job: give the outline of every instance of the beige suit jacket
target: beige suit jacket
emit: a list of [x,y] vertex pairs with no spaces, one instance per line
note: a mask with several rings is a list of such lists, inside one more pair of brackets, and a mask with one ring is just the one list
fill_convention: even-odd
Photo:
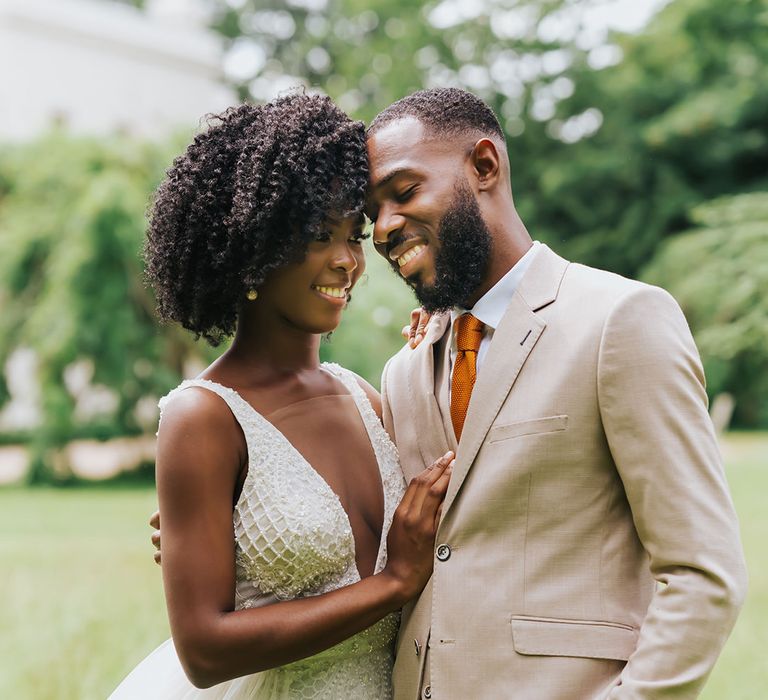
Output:
[[[707,407],[700,359],[681,310],[669,294],[661,289],[566,261],[543,245],[525,274],[493,338],[473,392],[438,533],[434,574],[419,599],[404,610],[394,674],[395,699],[481,700],[490,699],[544,700],[696,698],[735,620],[745,592],[746,576],[737,523]],[[385,425],[395,440],[408,479],[456,444],[450,427],[447,386],[448,314],[433,318],[425,341],[415,351],[405,348],[387,363],[382,380]]]

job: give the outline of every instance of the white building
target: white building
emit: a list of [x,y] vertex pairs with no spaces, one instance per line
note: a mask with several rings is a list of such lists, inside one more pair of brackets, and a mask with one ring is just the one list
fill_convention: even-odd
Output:
[[223,84],[221,64],[222,50],[220,38],[205,27],[205,14],[198,0],[150,0],[145,11],[112,0],[0,0],[0,141],[21,140],[33,137],[54,122],[63,122],[75,132],[102,133],[118,130],[157,138],[178,127],[195,128],[203,114],[220,110],[237,101],[234,92]]

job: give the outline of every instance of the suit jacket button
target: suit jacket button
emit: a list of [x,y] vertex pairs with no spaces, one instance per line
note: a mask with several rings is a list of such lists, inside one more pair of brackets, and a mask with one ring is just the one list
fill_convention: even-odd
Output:
[[432,697],[431,688],[430,684],[424,687],[423,693],[423,697],[428,700]]
[[451,554],[451,547],[447,544],[441,544],[437,547],[436,554],[438,561],[446,561],[450,558]]

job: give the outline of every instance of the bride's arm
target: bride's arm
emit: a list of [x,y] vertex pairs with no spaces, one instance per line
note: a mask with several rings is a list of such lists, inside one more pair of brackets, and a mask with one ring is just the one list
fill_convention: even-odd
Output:
[[162,567],[170,624],[178,655],[190,680],[200,688],[303,658],[330,647],[375,623],[419,593],[431,574],[437,513],[448,483],[450,455],[412,482],[397,510],[388,540],[389,560],[383,572],[352,585],[320,596],[286,601],[259,608],[234,611],[235,570],[232,523],[233,496],[244,461],[244,438],[233,417],[217,397],[189,388],[166,406],[158,439],[157,480],[162,526]]

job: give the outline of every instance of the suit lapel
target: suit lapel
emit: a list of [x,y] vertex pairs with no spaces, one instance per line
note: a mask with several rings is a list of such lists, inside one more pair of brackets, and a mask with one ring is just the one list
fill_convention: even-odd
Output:
[[[412,353],[408,366],[408,383],[410,395],[410,405],[412,424],[416,426],[417,442],[424,466],[429,466],[449,449],[449,443],[445,433],[443,421],[435,393],[434,347],[444,334],[450,322],[450,314],[445,313],[433,317],[430,321],[425,339]],[[413,476],[415,472],[405,476]]]
[[543,244],[525,274],[496,330],[474,386],[456,457],[456,462],[443,506],[443,519],[455,499],[495,418],[511,390],[526,360],[544,331],[546,324],[535,312],[554,301],[568,263]]

